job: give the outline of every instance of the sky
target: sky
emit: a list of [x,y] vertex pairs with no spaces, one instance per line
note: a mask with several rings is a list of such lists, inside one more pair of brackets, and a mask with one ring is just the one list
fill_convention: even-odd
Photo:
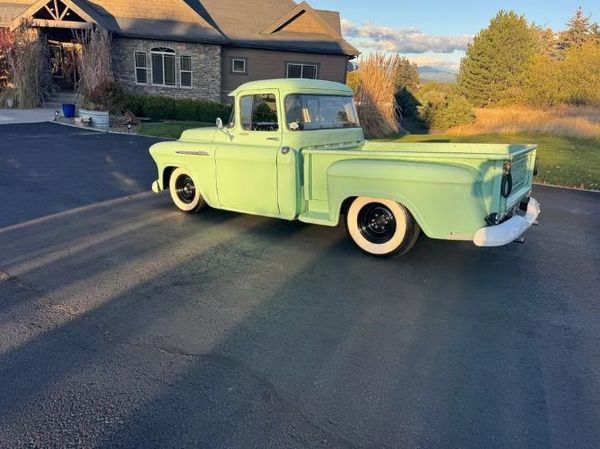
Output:
[[484,0],[477,1],[455,0],[451,2],[442,0],[423,0],[416,2],[385,0],[310,0],[309,2],[314,8],[336,10],[340,12],[342,17],[342,25],[345,37],[362,52],[367,53],[373,50],[384,50],[400,53],[420,65],[432,66],[445,71],[455,72],[469,42],[478,31],[488,25],[490,20],[500,9],[511,10],[524,15],[528,21],[541,26],[561,30],[580,5],[587,15],[592,14],[592,20],[600,22],[600,0],[510,0],[506,1]]

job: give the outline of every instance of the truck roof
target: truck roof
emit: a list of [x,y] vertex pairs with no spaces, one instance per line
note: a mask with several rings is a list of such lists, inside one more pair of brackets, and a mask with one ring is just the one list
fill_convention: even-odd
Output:
[[347,85],[335,82],[322,80],[284,78],[281,79],[273,79],[248,82],[240,86],[229,94],[229,96],[236,96],[239,92],[249,90],[263,90],[276,89],[283,92],[290,93],[314,93],[321,90],[320,94],[330,92],[338,94],[352,95],[353,92]]

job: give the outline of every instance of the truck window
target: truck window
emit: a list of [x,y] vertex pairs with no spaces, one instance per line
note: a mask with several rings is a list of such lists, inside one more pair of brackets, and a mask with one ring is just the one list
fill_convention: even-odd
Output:
[[327,129],[347,128],[360,126],[352,96],[299,94],[287,96],[285,102],[287,128],[293,131]]
[[276,98],[274,94],[260,94],[240,97],[240,111],[242,128],[245,130],[260,131],[277,131],[279,128],[278,122]]

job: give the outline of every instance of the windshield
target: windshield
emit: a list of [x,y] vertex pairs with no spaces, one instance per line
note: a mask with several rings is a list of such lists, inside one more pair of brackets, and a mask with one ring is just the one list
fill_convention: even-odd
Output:
[[293,131],[307,130],[334,129],[356,127],[360,126],[352,96],[298,94],[287,96],[285,102],[287,128]]

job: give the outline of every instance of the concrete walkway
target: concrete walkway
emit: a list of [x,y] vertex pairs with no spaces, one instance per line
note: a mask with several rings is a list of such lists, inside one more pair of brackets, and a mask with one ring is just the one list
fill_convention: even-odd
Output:
[[54,120],[56,109],[50,108],[38,108],[36,109],[0,109],[0,124],[36,123]]

